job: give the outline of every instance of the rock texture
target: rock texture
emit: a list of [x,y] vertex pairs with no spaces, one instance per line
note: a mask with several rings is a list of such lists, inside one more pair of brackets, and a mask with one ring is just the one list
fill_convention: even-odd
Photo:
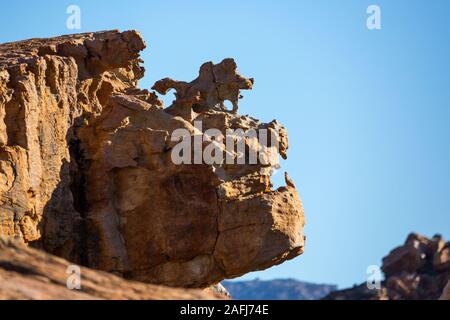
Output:
[[385,275],[385,279],[380,290],[372,290],[368,289],[365,283],[359,286],[349,289],[334,292],[327,296],[326,299],[341,300],[435,300],[439,298],[450,279],[450,242],[446,242],[439,234],[430,239],[418,234],[410,234],[403,245],[391,251],[387,256],[383,258],[382,270]]
[[71,284],[71,263],[65,260],[25,246],[15,241],[0,238],[0,299],[53,300],[96,300],[103,299],[126,300],[180,300],[217,299],[222,297],[212,291],[207,292],[197,289],[179,289],[128,281],[114,275],[85,268],[81,268],[80,272],[81,280],[79,289],[68,290],[67,283]]
[[81,230],[74,230],[81,227],[80,193],[73,190],[77,169],[76,157],[77,147],[74,127],[88,115],[99,115],[105,102],[113,91],[126,89],[134,86],[144,72],[139,65],[138,52],[146,46],[136,32],[106,32],[101,33],[69,36],[43,40],[39,39],[0,45],[0,234],[19,238],[28,243],[40,240],[50,251],[72,258],[69,253],[79,251]]
[[[172,286],[191,287],[204,287],[256,270],[264,269],[300,255],[304,249],[303,225],[304,221],[302,205],[292,181],[277,190],[272,190],[270,178],[273,169],[277,167],[278,153],[285,159],[288,146],[286,130],[275,121],[262,123],[250,117],[236,114],[241,89],[251,89],[254,80],[239,76],[233,59],[226,59],[219,64],[207,63],[201,67],[199,78],[190,83],[166,79],[157,82],[153,88],[164,95],[171,87],[176,89],[176,101],[166,109],[155,93],[136,86],[145,73],[138,54],[146,45],[137,31],[108,31],[43,39],[36,39],[0,45],[0,235],[10,236],[76,263],[117,274],[129,279]],[[279,142],[276,150],[269,148],[264,161],[251,164],[238,164],[242,156],[237,152],[217,149],[235,160],[236,164],[175,163],[171,157],[177,142],[171,139],[175,130],[184,128],[185,138],[195,140],[200,137],[203,147],[216,146],[218,142],[202,132],[213,128],[224,134],[229,129],[263,129],[276,133]],[[263,146],[253,139],[244,139],[246,150],[259,150]],[[226,99],[234,104],[233,112],[223,109]],[[202,121],[203,131],[196,127],[196,121]]]

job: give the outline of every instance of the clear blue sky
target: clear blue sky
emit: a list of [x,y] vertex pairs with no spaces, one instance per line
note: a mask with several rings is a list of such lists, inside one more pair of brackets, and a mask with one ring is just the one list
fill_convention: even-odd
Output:
[[[247,275],[246,280],[257,276],[263,279],[292,277],[313,282],[337,283],[342,287],[365,281],[367,265],[380,263],[381,258],[393,247],[402,243],[409,232],[416,231],[431,236],[436,232],[450,238],[450,1],[362,0],[258,1],[132,1],[97,0],[93,1],[2,1],[0,15],[0,42],[73,33],[66,29],[66,9],[69,4],[78,4],[82,11],[82,32],[117,28],[122,30],[135,29],[141,31],[149,46],[143,55],[148,73],[140,85],[147,88],[157,80],[167,76],[184,80],[194,79],[202,62],[212,60],[217,62],[226,57],[235,57],[242,74],[256,79],[255,90],[245,93],[240,112],[251,114],[266,122],[276,118],[288,128],[290,139],[289,159],[283,165],[298,185],[306,211],[308,240],[305,254],[293,261],[260,273]],[[382,12],[382,30],[370,31],[366,28],[366,8],[371,4],[380,5]]]

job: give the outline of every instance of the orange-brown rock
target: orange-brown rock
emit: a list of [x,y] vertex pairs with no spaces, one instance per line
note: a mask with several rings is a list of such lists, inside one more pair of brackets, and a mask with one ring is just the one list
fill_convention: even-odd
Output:
[[96,115],[103,109],[102,105],[113,91],[125,91],[137,84],[137,79],[143,75],[143,69],[139,66],[138,53],[146,46],[137,32],[102,32],[45,39],[38,39],[0,45],[0,234],[17,237],[27,243],[39,240],[51,251],[71,258],[70,251],[79,251],[81,229],[82,218],[77,207],[80,203],[77,192],[71,189],[77,168],[74,159],[75,147],[74,125],[90,115]]
[[[163,94],[170,88],[177,89],[177,100],[167,109],[154,93],[137,87],[138,80],[145,74],[138,54],[146,45],[137,31],[107,31],[43,39],[36,39],[0,45],[0,235],[10,236],[76,263],[114,273],[130,279],[173,286],[204,287],[256,270],[264,269],[300,255],[304,251],[303,209],[293,182],[287,177],[287,186],[273,191],[270,180],[272,170],[278,166],[278,156],[287,157],[288,142],[286,130],[275,121],[265,123],[223,109],[223,101],[230,100],[236,108],[241,89],[250,89],[254,82],[239,75],[234,61],[228,58],[216,65],[208,63],[201,67],[199,78],[190,83],[162,80],[153,87]],[[174,163],[172,154],[178,142],[171,135],[178,129],[185,129],[183,138],[195,140],[200,136],[202,147],[216,146],[217,142],[204,132],[208,129],[215,129],[224,135],[228,129],[257,130],[263,129],[276,134],[279,147],[267,149],[266,157],[253,164],[214,164]],[[258,140],[244,138],[246,151],[261,150],[262,145]],[[245,159],[239,152],[225,150],[218,145],[217,150],[236,160]],[[195,126],[198,121],[202,121],[203,131]]]
[[111,274],[80,267],[79,280],[71,281],[73,276],[71,263],[65,260],[23,245],[5,238],[0,238],[0,300],[8,299],[31,300],[97,300],[102,299],[125,300],[156,300],[217,299],[223,297],[212,290],[204,291],[197,289],[178,289],[126,280]]

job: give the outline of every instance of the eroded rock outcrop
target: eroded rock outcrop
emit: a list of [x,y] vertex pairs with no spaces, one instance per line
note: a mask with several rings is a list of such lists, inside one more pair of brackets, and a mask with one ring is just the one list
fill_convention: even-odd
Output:
[[215,108],[222,110],[226,109],[224,102],[227,101],[231,102],[233,106],[233,113],[237,112],[239,107],[238,102],[241,97],[240,90],[248,90],[253,89],[254,79],[246,79],[237,72],[237,65],[233,59],[225,59],[220,63],[215,65],[211,62],[205,63],[200,69],[198,78],[189,83],[182,81],[177,81],[170,78],[166,78],[156,82],[152,88],[161,94],[165,95],[171,89],[175,89],[175,93],[176,99],[173,103],[172,107],[165,111],[175,114],[179,113],[181,115],[185,114],[185,110],[191,110],[199,112]]
[[439,298],[450,279],[450,242],[446,242],[439,234],[430,239],[418,234],[413,233],[409,235],[407,239],[403,245],[391,251],[387,256],[383,258],[382,270],[385,274],[385,278],[379,290],[373,289],[369,289],[365,283],[356,287],[331,293],[326,299],[343,300],[435,300]]
[[[43,39],[38,39],[0,45],[0,235],[10,236],[76,263],[117,274],[130,279],[173,286],[203,287],[256,270],[264,269],[300,255],[304,249],[303,225],[304,221],[302,205],[293,182],[287,177],[287,186],[273,191],[270,179],[273,169],[278,167],[278,156],[287,157],[288,144],[286,130],[275,121],[262,123],[250,117],[236,114],[240,89],[251,89],[254,80],[239,76],[233,59],[226,59],[219,64],[207,63],[201,67],[199,78],[190,83],[167,79],[156,82],[154,89],[163,94],[175,87],[177,94],[173,105],[165,108],[155,93],[137,87],[137,82],[145,74],[138,54],[146,45],[137,31],[108,31]],[[202,148],[214,148],[214,154],[223,153],[230,162],[210,163],[203,161],[196,163],[193,149],[192,161],[173,161],[174,150],[181,141],[199,141]],[[217,138],[206,133],[209,128],[226,135],[229,130],[256,131],[256,137],[241,138],[247,152],[264,150],[264,156],[252,164],[237,149],[228,150]],[[278,141],[276,146],[263,144],[258,139],[264,132]],[[224,110],[225,100],[232,101],[235,111]],[[173,133],[182,129],[183,134],[174,140]],[[185,152],[179,155],[183,159],[189,155]]]

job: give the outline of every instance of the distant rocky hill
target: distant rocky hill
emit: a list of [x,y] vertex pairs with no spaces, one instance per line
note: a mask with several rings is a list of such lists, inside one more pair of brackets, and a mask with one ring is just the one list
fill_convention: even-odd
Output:
[[323,298],[329,300],[436,300],[441,296],[442,299],[450,299],[450,242],[445,242],[442,236],[436,235],[430,239],[418,234],[413,233],[409,235],[403,245],[392,250],[387,256],[383,258],[383,263],[381,268],[385,276],[385,281],[382,282],[380,289],[369,290],[366,283],[351,288],[334,292]]
[[316,284],[300,281],[293,279],[281,279],[266,281],[257,279],[252,281],[240,281],[236,282],[230,281],[221,282],[235,300],[311,300],[320,299],[333,291],[337,290],[337,286],[326,284]]

